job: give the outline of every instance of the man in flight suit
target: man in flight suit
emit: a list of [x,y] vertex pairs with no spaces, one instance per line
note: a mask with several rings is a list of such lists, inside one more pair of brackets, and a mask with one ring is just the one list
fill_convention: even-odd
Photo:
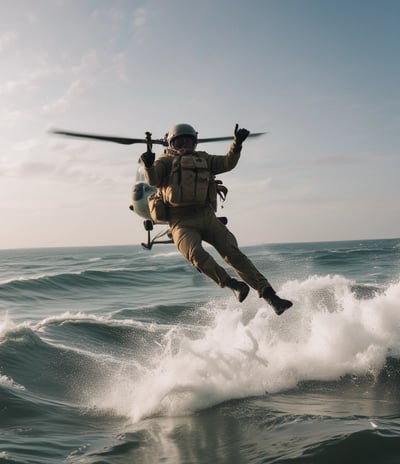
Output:
[[[179,124],[174,126],[167,135],[168,147],[156,161],[155,154],[149,151],[143,154],[141,158],[145,166],[145,174],[148,184],[155,187],[161,192],[167,211],[167,215],[174,243],[185,258],[195,267],[213,280],[221,287],[229,287],[241,303],[248,295],[250,286],[275,309],[276,314],[280,315],[292,306],[292,302],[281,298],[277,295],[266,278],[260,273],[249,259],[240,251],[235,237],[216,216],[215,209],[217,190],[214,176],[232,170],[238,163],[243,143],[249,134],[249,131],[236,125],[234,132],[234,139],[227,154],[222,156],[214,155],[195,150],[197,143],[197,132],[189,124]],[[202,246],[203,240],[212,245],[229,265],[234,269],[242,281],[230,277],[224,268],[220,266]]]

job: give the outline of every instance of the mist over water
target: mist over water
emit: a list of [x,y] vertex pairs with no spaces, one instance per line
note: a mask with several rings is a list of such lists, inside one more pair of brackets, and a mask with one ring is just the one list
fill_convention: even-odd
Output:
[[0,257],[0,400],[2,406],[0,432],[3,441],[0,462],[129,462],[287,462],[292,459],[301,462],[350,462],[356,448],[364,462],[389,462],[400,457],[400,403],[398,393],[400,382],[400,240],[316,244],[267,245],[245,249],[254,263],[267,275],[281,295],[294,300],[294,307],[279,318],[253,291],[242,305],[225,289],[219,289],[192,268],[171,248],[163,247],[152,254],[133,247],[1,251]]

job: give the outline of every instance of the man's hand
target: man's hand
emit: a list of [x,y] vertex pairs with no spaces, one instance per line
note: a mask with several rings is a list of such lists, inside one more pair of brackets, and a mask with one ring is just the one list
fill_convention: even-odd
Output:
[[146,168],[150,168],[153,164],[155,160],[155,153],[154,153],[150,151],[147,151],[141,155],[141,158]]
[[235,140],[237,144],[242,145],[242,144],[246,139],[250,133],[247,129],[243,128],[240,128],[239,130],[239,125],[237,124],[235,125],[234,136],[234,140]]

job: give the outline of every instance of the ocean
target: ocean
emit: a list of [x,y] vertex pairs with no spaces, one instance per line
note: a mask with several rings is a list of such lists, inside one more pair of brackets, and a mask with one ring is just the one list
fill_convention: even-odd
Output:
[[359,463],[400,464],[400,239],[360,241],[263,245],[242,248],[283,297],[292,299],[295,305],[280,318],[253,290],[243,304],[238,303],[229,289],[221,289],[189,265],[171,245],[155,246],[151,252],[136,246],[0,250],[0,463],[48,464],[164,463],[183,464],[256,463]]

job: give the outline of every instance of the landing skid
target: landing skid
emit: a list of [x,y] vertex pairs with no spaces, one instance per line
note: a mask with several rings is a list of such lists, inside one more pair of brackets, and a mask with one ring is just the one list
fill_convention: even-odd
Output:
[[[147,232],[147,243],[142,242],[141,244],[144,249],[151,250],[153,245],[160,244],[172,244],[173,242],[171,232],[169,228],[160,232],[153,238],[151,238],[151,232],[153,229],[153,222],[148,219],[144,221],[144,227]],[[227,225],[228,221],[227,217],[217,217],[222,224]],[[168,236],[168,240],[158,240],[165,236]]]
[[[171,233],[169,228],[160,232],[153,238],[151,238],[151,232],[153,229],[153,224],[151,220],[145,220],[144,223],[144,227],[147,232],[147,243],[142,242],[141,244],[143,248],[150,250],[152,249],[153,245],[158,244],[169,244],[173,243],[173,241],[171,237]],[[168,240],[158,240],[161,238],[165,236],[168,236]]]

